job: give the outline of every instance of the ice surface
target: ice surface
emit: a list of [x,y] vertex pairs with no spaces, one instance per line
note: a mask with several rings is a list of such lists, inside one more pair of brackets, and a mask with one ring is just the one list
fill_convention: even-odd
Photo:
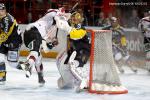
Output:
[[44,65],[45,77],[46,83],[44,87],[39,87],[39,85],[37,81],[37,75],[35,71],[34,71],[32,76],[29,79],[25,77],[25,75],[23,71],[20,71],[9,66],[7,66],[7,81],[5,85],[0,85],[0,100],[150,100],[150,75],[147,71],[140,69],[139,70],[138,74],[134,74],[129,68],[126,68],[126,72],[125,74],[121,74],[120,77],[123,84],[127,89],[128,87],[129,92],[128,94],[118,95],[105,95],[91,94],[87,92],[75,93],[76,92],[72,89],[66,90],[61,90],[57,88],[57,79],[59,78],[59,74],[57,69],[55,60],[53,59],[44,59]]

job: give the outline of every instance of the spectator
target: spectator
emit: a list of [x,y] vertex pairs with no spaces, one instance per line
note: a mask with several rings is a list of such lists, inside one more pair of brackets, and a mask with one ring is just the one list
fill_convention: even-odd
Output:
[[[34,22],[32,20],[32,14],[33,13],[29,12],[28,11],[26,19],[24,23],[27,24]],[[20,21],[19,23],[21,23]]]
[[132,11],[132,15],[129,19],[128,24],[127,26],[131,28],[134,28],[132,27],[137,28],[138,26],[139,20],[140,20],[138,16],[137,10],[133,9]]
[[33,13],[29,12],[27,18],[28,16],[28,22],[26,23],[31,23],[32,21],[32,14]]
[[108,15],[107,20],[109,25],[111,25],[111,19],[113,16],[113,14],[112,13],[108,13]]
[[148,15],[148,11],[145,11],[144,13],[144,17],[148,17],[149,13]]
[[103,12],[100,12],[99,15],[99,17],[96,21],[95,25],[100,27],[104,27],[108,25],[109,25],[108,21],[105,17]]
[[87,18],[82,9],[78,9],[78,11],[80,14],[82,18],[82,25],[84,26],[88,26],[88,22]]

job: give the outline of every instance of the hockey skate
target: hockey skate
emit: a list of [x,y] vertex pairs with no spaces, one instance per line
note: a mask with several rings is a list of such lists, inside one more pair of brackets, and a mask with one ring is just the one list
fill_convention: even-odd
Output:
[[6,81],[1,81],[0,79],[0,85],[5,85]]
[[25,63],[23,61],[19,61],[19,62],[16,68],[20,70],[23,70],[21,64]]
[[43,77],[43,73],[39,72],[38,73],[38,81],[41,87],[42,86],[45,84],[45,81]]
[[123,68],[121,67],[123,66],[118,66],[118,68],[121,74],[124,74],[125,72]]
[[0,85],[5,85],[6,81],[6,77],[2,78],[0,78]]
[[31,72],[32,68],[28,62],[23,62],[25,63],[20,64],[21,68],[25,71],[27,79],[28,78],[30,77],[32,73]]
[[135,73],[137,73],[138,70],[136,69],[130,69]]

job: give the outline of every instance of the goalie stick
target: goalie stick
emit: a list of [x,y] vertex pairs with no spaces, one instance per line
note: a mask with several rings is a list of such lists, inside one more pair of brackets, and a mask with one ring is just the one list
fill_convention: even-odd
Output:
[[71,9],[69,12],[69,13],[73,13],[73,12],[79,4],[78,1]]

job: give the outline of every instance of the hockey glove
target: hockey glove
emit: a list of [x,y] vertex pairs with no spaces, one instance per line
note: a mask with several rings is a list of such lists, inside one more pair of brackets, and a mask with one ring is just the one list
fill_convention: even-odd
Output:
[[52,42],[46,43],[47,47],[50,49],[51,49],[57,45],[58,45],[58,39],[53,39]]

